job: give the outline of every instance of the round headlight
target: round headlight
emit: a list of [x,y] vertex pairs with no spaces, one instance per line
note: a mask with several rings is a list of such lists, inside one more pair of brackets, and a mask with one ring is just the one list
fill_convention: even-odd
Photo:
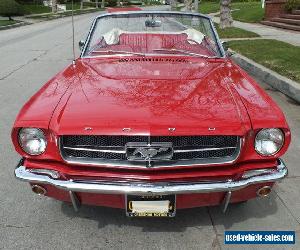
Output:
[[255,139],[255,150],[260,154],[264,156],[270,156],[275,154],[282,148],[284,141],[284,136],[283,132],[279,129],[275,128],[270,128],[272,129],[263,129],[258,132]]
[[19,143],[23,150],[27,153],[31,155],[38,155],[42,154],[45,150],[47,145],[47,143],[44,132],[40,129],[36,128],[22,128],[19,132]]

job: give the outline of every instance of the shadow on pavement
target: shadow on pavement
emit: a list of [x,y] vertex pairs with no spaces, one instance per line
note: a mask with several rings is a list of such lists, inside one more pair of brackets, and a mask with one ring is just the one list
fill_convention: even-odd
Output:
[[112,224],[120,227],[124,226],[141,227],[144,232],[184,232],[189,227],[199,227],[200,231],[202,227],[220,224],[227,229],[231,228],[234,224],[249,220],[251,218],[264,218],[277,212],[277,204],[274,195],[273,195],[268,198],[262,199],[258,198],[241,204],[230,204],[225,214],[223,214],[219,206],[177,210],[176,217],[172,218],[130,218],[125,216],[125,210],[105,207],[100,207],[83,205],[78,212],[75,212],[71,204],[67,203],[62,203],[61,210],[67,216],[73,218],[77,217],[97,221],[98,223],[98,228],[102,228]]
[[130,218],[125,215],[125,210],[105,207],[87,206],[85,205],[80,208],[79,212],[75,212],[71,204],[67,203],[62,203],[62,212],[69,217],[79,217],[96,221],[99,223],[98,226],[99,228],[103,228],[108,225],[112,224],[120,227],[125,226],[142,227],[144,232],[184,232],[187,227],[207,226],[211,226],[211,222],[209,216],[205,207],[199,208],[179,210],[176,212],[176,216],[173,218]]
[[243,225],[247,228],[251,229],[251,225],[246,222],[251,220],[255,225],[255,221],[259,221],[260,226],[266,223],[266,227],[268,226],[267,217],[273,218],[274,214],[276,214],[278,210],[278,200],[276,200],[276,196],[273,191],[269,197],[263,198],[258,198],[250,200],[247,202],[239,204],[230,204],[225,214],[223,214],[220,210],[215,207],[208,208],[211,215],[215,225],[223,225],[225,230],[233,229],[236,224]]

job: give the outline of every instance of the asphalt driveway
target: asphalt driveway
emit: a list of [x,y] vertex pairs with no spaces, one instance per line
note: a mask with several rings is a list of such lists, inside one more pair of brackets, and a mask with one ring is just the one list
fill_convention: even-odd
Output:
[[[170,219],[128,219],[123,210],[97,207],[83,206],[79,212],[75,213],[70,205],[47,198],[34,195],[30,190],[28,185],[15,180],[13,173],[14,168],[20,158],[14,151],[10,138],[10,131],[16,115],[26,100],[42,86],[45,82],[70,63],[72,59],[72,45],[71,18],[65,18],[0,32],[0,172],[0,249],[222,249],[243,248],[239,246],[232,247],[224,245],[224,230],[296,230],[298,244],[290,247],[292,249],[300,249],[299,239],[300,233],[300,166],[299,162],[300,142],[300,106],[281,94],[262,83],[267,92],[273,97],[283,110],[288,120],[292,130],[292,144],[284,159],[290,170],[289,175],[275,190],[269,198],[252,200],[245,204],[237,206],[230,206],[226,214],[222,213],[219,207],[190,209],[177,212],[177,217]],[[85,38],[95,13],[75,17],[76,23],[76,41]],[[274,249],[283,249],[282,246],[270,246]],[[256,249],[252,245],[243,249]]]

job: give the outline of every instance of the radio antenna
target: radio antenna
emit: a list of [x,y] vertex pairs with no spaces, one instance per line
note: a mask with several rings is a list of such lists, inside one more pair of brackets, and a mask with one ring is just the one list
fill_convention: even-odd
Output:
[[73,59],[72,63],[74,67],[76,64],[75,46],[75,36],[74,21],[74,0],[72,0],[72,5],[71,3],[72,9],[72,38],[73,54]]

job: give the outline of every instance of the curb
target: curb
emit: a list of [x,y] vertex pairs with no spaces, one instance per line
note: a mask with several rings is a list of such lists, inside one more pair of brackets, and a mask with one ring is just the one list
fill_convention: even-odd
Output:
[[32,23],[24,22],[20,22],[15,24],[3,26],[0,27],[0,30],[6,30],[19,27],[29,25]]
[[250,59],[239,54],[235,52],[234,53],[231,57],[240,67],[256,76],[260,79],[265,82],[269,85],[283,93],[299,103],[300,103],[300,83],[298,83],[281,75],[257,63]]

